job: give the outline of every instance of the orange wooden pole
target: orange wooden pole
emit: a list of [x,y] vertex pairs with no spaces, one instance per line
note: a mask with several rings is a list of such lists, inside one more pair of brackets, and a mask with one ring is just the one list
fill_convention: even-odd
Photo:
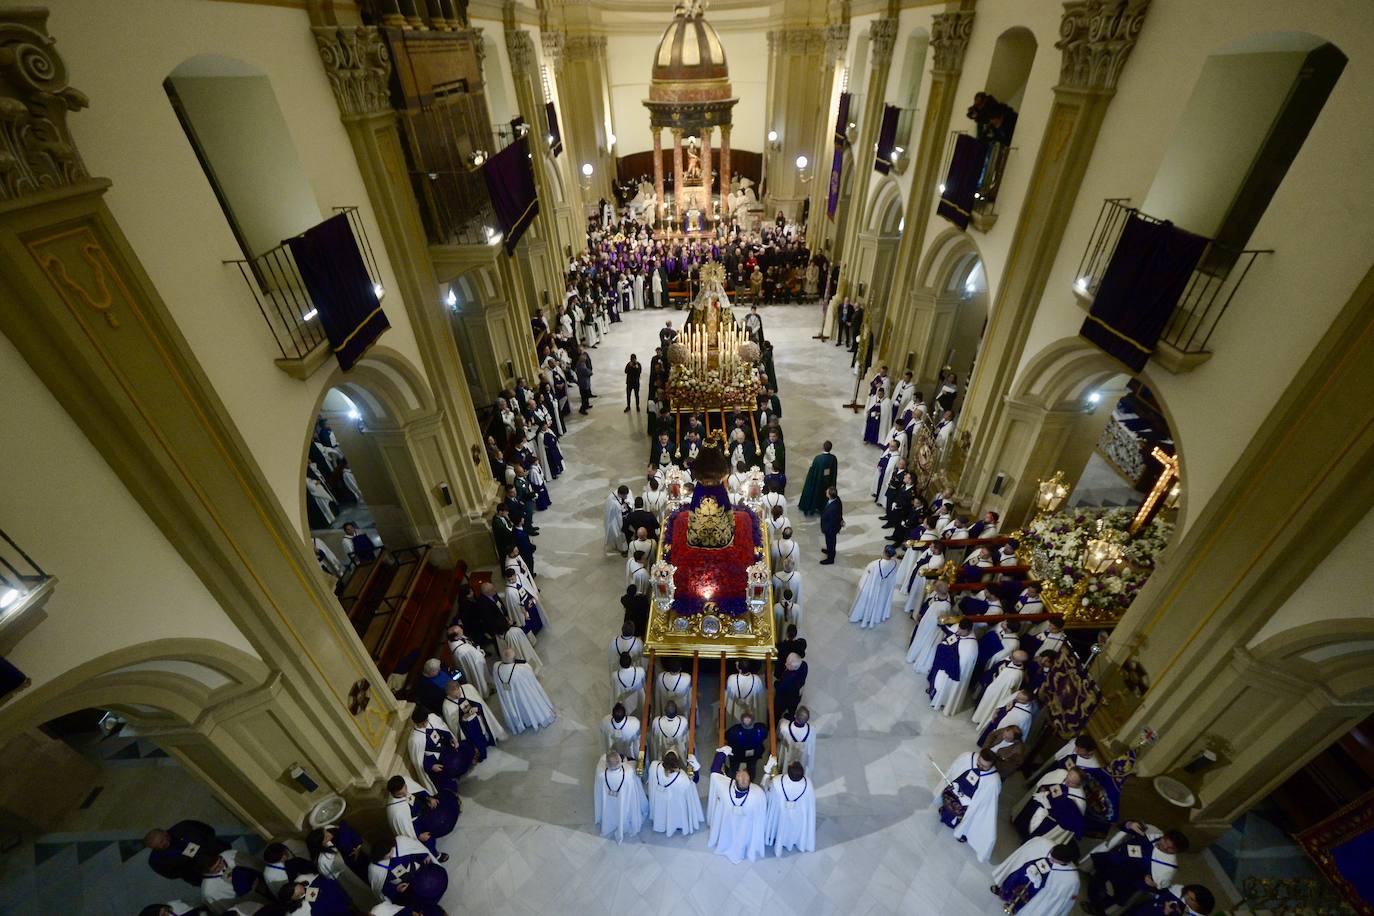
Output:
[[723,745],[726,731],[726,685],[727,671],[726,652],[720,652],[720,697],[718,745]]
[[642,774],[645,766],[646,748],[651,719],[650,711],[655,657],[655,650],[650,648],[649,652],[646,673],[643,714],[640,741],[640,748],[637,772]]
[[697,714],[697,698],[699,683],[699,651],[693,651],[692,677],[691,684],[692,694],[689,706],[689,755],[695,752],[695,733]]
[[765,674],[767,685],[768,719],[770,755],[776,758],[776,727],[774,719],[774,693],[773,670],[773,657],[770,653],[765,660]]

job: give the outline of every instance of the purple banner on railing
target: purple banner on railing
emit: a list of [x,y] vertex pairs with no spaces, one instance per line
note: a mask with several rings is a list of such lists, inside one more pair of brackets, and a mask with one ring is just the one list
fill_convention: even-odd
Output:
[[552,156],[556,157],[563,151],[563,144],[556,110],[553,102],[546,102],[545,109],[548,133],[547,138]]
[[339,214],[286,241],[316,312],[341,367],[349,370],[389,325],[378,299],[373,280],[367,270],[346,213]]
[[842,146],[847,140],[847,132],[849,112],[852,95],[847,92],[841,92],[839,99],[838,111],[834,133],[834,143],[838,146]]
[[891,171],[893,150],[895,143],[899,118],[901,109],[891,105],[885,105],[881,121],[874,164],[874,169],[883,174],[887,174]]
[[836,145],[833,156],[827,203],[827,215],[829,219],[834,220],[840,194],[841,180],[841,175],[843,164],[843,146]]
[[1079,333],[1136,372],[1144,368],[1188,283],[1208,243],[1207,239],[1182,230],[1168,222],[1156,222],[1132,213],[1126,222],[1099,286],[1088,317]]
[[960,229],[966,229],[970,221],[975,192],[985,155],[985,143],[967,134],[959,133],[955,139],[955,143],[937,207],[937,214],[953,223]]
[[527,137],[519,137],[515,142],[487,160],[482,168],[490,199],[504,235],[504,246],[508,255],[512,253],[517,243],[538,212],[538,205],[532,165]]

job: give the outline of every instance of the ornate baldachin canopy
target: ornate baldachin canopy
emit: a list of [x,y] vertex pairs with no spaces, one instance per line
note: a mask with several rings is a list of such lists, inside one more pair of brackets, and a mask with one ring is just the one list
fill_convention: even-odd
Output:
[[703,4],[698,0],[687,0],[676,5],[673,19],[666,29],[655,52],[648,98],[643,102],[650,112],[651,127],[679,128],[689,133],[705,128],[731,125],[731,110],[738,100],[732,94],[724,49],[715,30],[704,17]]

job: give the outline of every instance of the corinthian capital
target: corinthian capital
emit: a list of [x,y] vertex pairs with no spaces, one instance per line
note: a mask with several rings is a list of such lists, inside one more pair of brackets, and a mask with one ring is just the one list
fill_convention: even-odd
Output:
[[871,56],[869,61],[873,67],[885,66],[890,63],[894,49],[898,26],[898,20],[894,18],[880,18],[871,22],[869,31]]
[[933,19],[930,43],[933,53],[933,71],[950,74],[959,74],[962,70],[964,55],[972,33],[974,14],[973,10],[958,10],[935,15]]
[[506,31],[505,35],[508,54],[512,71],[516,74],[527,74],[534,70],[536,60],[534,44],[530,31],[523,29],[511,29]]
[[351,26],[312,27],[327,77],[342,113],[346,116],[373,114],[390,110],[389,94],[390,56],[378,30],[373,27]]
[[1060,87],[1084,90],[1108,92],[1114,91],[1127,58],[1136,42],[1151,0],[1071,0],[1065,4],[1060,29],[1060,39],[1055,45],[1062,52]]
[[68,85],[64,61],[54,50],[55,40],[48,35],[46,25],[48,10],[31,8],[0,11],[0,200],[12,200],[47,189],[69,185],[89,177],[66,123],[67,113],[89,106],[87,96]]
[[565,47],[565,34],[560,31],[541,31],[541,42],[544,60],[553,70],[561,70]]
[[825,50],[827,63],[832,63],[841,60],[847,51],[850,34],[850,27],[848,22],[827,25],[824,30]]

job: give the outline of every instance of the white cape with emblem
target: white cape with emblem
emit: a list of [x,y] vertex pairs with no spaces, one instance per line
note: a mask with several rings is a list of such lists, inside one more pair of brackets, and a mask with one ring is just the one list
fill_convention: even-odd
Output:
[[480,695],[486,695],[489,691],[485,652],[465,638],[450,640],[448,644],[454,664],[461,670],[467,683],[475,687]]
[[[966,837],[968,844],[974,851],[980,862],[988,863],[996,842],[998,801],[1001,787],[1001,776],[994,770],[985,772],[980,771],[979,781],[971,799],[960,796],[966,807],[963,817],[953,829],[956,838]],[[945,771],[950,779],[957,780],[970,769],[976,769],[977,752],[971,752],[959,755]],[[937,809],[943,804],[942,792],[937,792],[933,803]]]
[[[1025,906],[1018,910],[1019,916],[1067,916],[1072,912],[1081,888],[1078,869],[1053,868],[1047,876],[1042,874],[1036,883],[1043,885]],[[994,882],[999,886],[1016,874],[1031,866],[1032,862],[1047,857],[1055,843],[1045,837],[1036,837],[1029,840],[1014,851],[998,866],[993,875]]]
[[604,756],[597,761],[595,777],[595,817],[602,837],[614,835],[618,843],[626,836],[635,836],[640,832],[649,813],[649,804],[643,788],[631,766],[624,763],[614,771],[607,771],[606,761]]
[[655,761],[647,767],[646,784],[653,830],[671,836],[678,830],[685,836],[694,833],[705,821],[696,782],[682,769],[671,775],[665,771],[660,761]]
[[927,675],[933,664],[935,652],[942,634],[939,623],[940,618],[949,614],[951,610],[951,604],[948,599],[933,597],[925,605],[925,609],[917,626],[907,652],[906,661],[914,666],[917,673]]
[[501,662],[493,666],[493,676],[508,729],[511,734],[518,734],[528,729],[539,729],[552,724],[556,717],[554,707],[530,667],[524,664]]
[[813,852],[815,848],[815,795],[808,777],[795,782],[783,774],[773,779],[767,791],[768,820],[767,841],[773,848],[776,855],[781,856],[784,849],[793,849],[799,852]]
[[708,848],[737,864],[746,860],[756,860],[764,855],[767,843],[768,805],[765,790],[751,783],[747,795],[742,801],[734,795],[735,790],[731,779],[723,774],[713,773],[711,777],[711,791],[717,794],[711,821]]
[[886,557],[870,562],[864,571],[849,619],[865,628],[873,627],[887,619],[890,615],[893,592],[897,584],[897,561]]
[[982,696],[973,714],[972,721],[980,731],[995,717],[1000,716],[1002,708],[1020,688],[1025,674],[1024,668],[1009,662],[1003,665]]
[[956,715],[962,707],[970,691],[978,654],[978,641],[971,636],[958,638],[959,681],[952,680],[943,670],[937,672],[933,684],[935,693],[931,703],[931,708],[941,711],[947,716]]
[[800,762],[808,774],[812,773],[815,762],[816,730],[811,722],[800,724],[794,723],[790,718],[784,717],[780,720],[778,733],[779,743],[780,769],[785,772],[786,768],[793,762]]

